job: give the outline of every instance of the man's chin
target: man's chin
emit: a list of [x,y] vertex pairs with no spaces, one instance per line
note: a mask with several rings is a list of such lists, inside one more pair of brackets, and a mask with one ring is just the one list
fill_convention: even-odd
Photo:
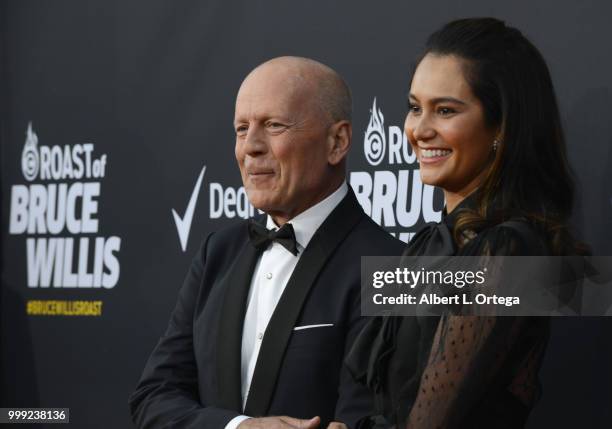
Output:
[[250,204],[256,209],[267,213],[273,211],[274,211],[274,206],[271,202],[261,198],[257,198],[257,196],[250,197],[252,196],[247,191],[247,196]]

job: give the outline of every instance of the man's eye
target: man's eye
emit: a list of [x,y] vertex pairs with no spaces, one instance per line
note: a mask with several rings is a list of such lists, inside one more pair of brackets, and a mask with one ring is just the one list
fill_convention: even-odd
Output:
[[247,133],[248,129],[248,127],[243,125],[236,127],[236,131],[235,129],[237,135],[243,135]]
[[273,132],[280,132],[286,129],[287,127],[285,124],[277,122],[270,122],[266,124],[266,127]]

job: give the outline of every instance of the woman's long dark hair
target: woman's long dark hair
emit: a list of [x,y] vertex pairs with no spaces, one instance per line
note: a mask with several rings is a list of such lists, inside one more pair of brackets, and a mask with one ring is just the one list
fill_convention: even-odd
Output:
[[498,224],[512,217],[523,217],[545,232],[553,253],[560,254],[573,250],[574,243],[568,231],[567,223],[572,211],[574,195],[574,183],[566,155],[564,136],[557,102],[548,68],[541,54],[521,32],[494,18],[471,18],[450,22],[430,36],[421,59],[426,55],[452,55],[464,60],[464,74],[474,94],[483,105],[486,125],[500,129],[501,138],[485,179],[478,190],[476,209],[459,213],[454,232],[456,238],[462,237],[467,230],[478,231],[485,227]]

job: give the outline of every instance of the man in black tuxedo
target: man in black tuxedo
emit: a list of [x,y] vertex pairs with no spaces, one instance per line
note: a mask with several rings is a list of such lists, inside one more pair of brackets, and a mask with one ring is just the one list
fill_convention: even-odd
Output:
[[267,214],[209,235],[204,241],[185,280],[168,327],[148,361],[138,387],[129,400],[133,419],[138,427],[209,428],[221,429],[325,427],[334,420],[350,427],[361,418],[371,414],[372,400],[366,389],[353,381],[343,365],[344,356],[366,320],[360,316],[360,257],[368,255],[396,255],[402,252],[404,244],[387,234],[364,213],[346,182],[346,158],[351,142],[351,100],[348,86],[335,71],[313,60],[283,56],[264,63],[249,74],[238,91],[234,122],[236,134],[235,154],[250,203]]

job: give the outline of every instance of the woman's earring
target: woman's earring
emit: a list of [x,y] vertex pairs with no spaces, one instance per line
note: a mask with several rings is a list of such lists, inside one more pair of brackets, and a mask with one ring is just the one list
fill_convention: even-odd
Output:
[[496,138],[493,143],[493,152],[496,152],[498,148],[499,142]]

